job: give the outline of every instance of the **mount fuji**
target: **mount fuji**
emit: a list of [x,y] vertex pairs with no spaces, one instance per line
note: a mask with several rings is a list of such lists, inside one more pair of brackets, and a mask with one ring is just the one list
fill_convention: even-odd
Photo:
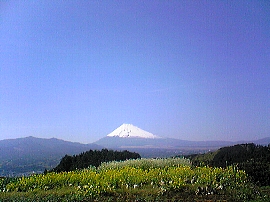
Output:
[[131,124],[122,124],[122,125],[114,130],[105,137],[100,139],[94,143],[110,149],[126,149],[130,150],[132,149],[153,148],[159,148],[164,146],[164,138],[157,136],[138,127]]
[[178,149],[184,150],[188,148],[189,150],[193,148],[200,149],[208,149],[212,147],[218,148],[218,147],[230,145],[230,142],[216,141],[207,142],[201,141],[190,141],[171,138],[165,138],[157,136],[151,133],[137,127],[131,124],[123,124],[110,133],[105,137],[104,137],[94,143],[107,148],[114,149],[126,149],[130,150],[147,149],[167,149],[171,149],[169,150],[175,149],[180,150]]
[[148,138],[152,139],[159,138],[161,138],[155,135],[154,135],[151,133],[141,129],[131,124],[122,124],[122,125],[106,136],[108,137],[112,137],[129,138]]
[[[195,141],[183,140],[174,138],[170,138],[160,137],[153,134],[131,124],[123,124],[114,130],[106,136],[100,139],[94,143],[108,149],[127,150],[139,153],[142,157],[163,157],[179,155],[183,155],[193,153],[204,153],[210,150],[216,150],[222,147],[234,145],[234,144],[245,143],[246,141],[237,142],[227,141]],[[270,143],[270,138],[266,139],[262,139],[260,144]],[[255,143],[259,141],[259,140],[253,142]]]

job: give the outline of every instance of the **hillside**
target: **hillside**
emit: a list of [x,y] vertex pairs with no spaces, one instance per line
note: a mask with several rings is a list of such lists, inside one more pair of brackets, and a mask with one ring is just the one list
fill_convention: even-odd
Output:
[[13,176],[32,173],[33,172],[38,173],[42,172],[46,169],[51,169],[57,165],[62,157],[67,154],[72,155],[77,154],[90,149],[101,149],[102,147],[95,144],[85,144],[75,143],[57,139],[55,138],[47,139],[31,137],[27,137],[25,138],[12,139],[4,140],[0,141],[0,176]]

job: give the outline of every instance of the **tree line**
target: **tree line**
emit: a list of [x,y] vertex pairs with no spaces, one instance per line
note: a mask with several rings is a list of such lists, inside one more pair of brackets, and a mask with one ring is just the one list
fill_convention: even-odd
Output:
[[52,170],[53,172],[72,171],[77,169],[81,169],[86,168],[92,166],[98,167],[102,162],[117,161],[121,161],[129,159],[133,159],[142,158],[139,154],[134,152],[130,152],[126,150],[122,151],[117,151],[105,149],[101,149],[103,150],[91,150],[84,152],[83,152],[78,155],[68,156],[70,155],[65,155],[61,160],[59,164]]

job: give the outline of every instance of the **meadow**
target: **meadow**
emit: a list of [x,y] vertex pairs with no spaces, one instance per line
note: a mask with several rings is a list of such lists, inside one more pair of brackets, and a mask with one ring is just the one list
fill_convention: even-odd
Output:
[[269,201],[268,197],[263,195],[258,187],[252,184],[245,172],[232,166],[225,168],[202,166],[193,167],[189,160],[184,158],[168,158],[166,159],[141,159],[102,163],[99,167],[90,167],[86,169],[59,173],[51,172],[26,177],[14,178],[0,178],[0,201],[207,201]]

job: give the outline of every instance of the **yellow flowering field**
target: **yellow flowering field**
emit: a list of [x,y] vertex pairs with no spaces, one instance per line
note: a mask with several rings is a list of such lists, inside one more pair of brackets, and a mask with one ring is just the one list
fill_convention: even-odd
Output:
[[57,190],[69,190],[63,197],[67,199],[71,199],[77,201],[88,199],[98,199],[105,196],[112,197],[121,195],[130,195],[142,192],[149,192],[153,194],[155,199],[172,193],[176,194],[183,193],[187,195],[193,195],[197,197],[214,196],[226,196],[233,197],[238,200],[252,199],[258,195],[257,190],[251,185],[245,172],[233,167],[229,167],[225,169],[221,168],[203,167],[192,167],[187,159],[177,158],[169,159],[151,159],[131,160],[120,162],[103,163],[99,168],[91,167],[87,169],[68,172],[40,174],[27,177],[22,177],[1,186],[0,199],[9,196],[16,196],[16,193],[35,193],[37,197],[39,192],[46,196],[46,193],[50,193]]

